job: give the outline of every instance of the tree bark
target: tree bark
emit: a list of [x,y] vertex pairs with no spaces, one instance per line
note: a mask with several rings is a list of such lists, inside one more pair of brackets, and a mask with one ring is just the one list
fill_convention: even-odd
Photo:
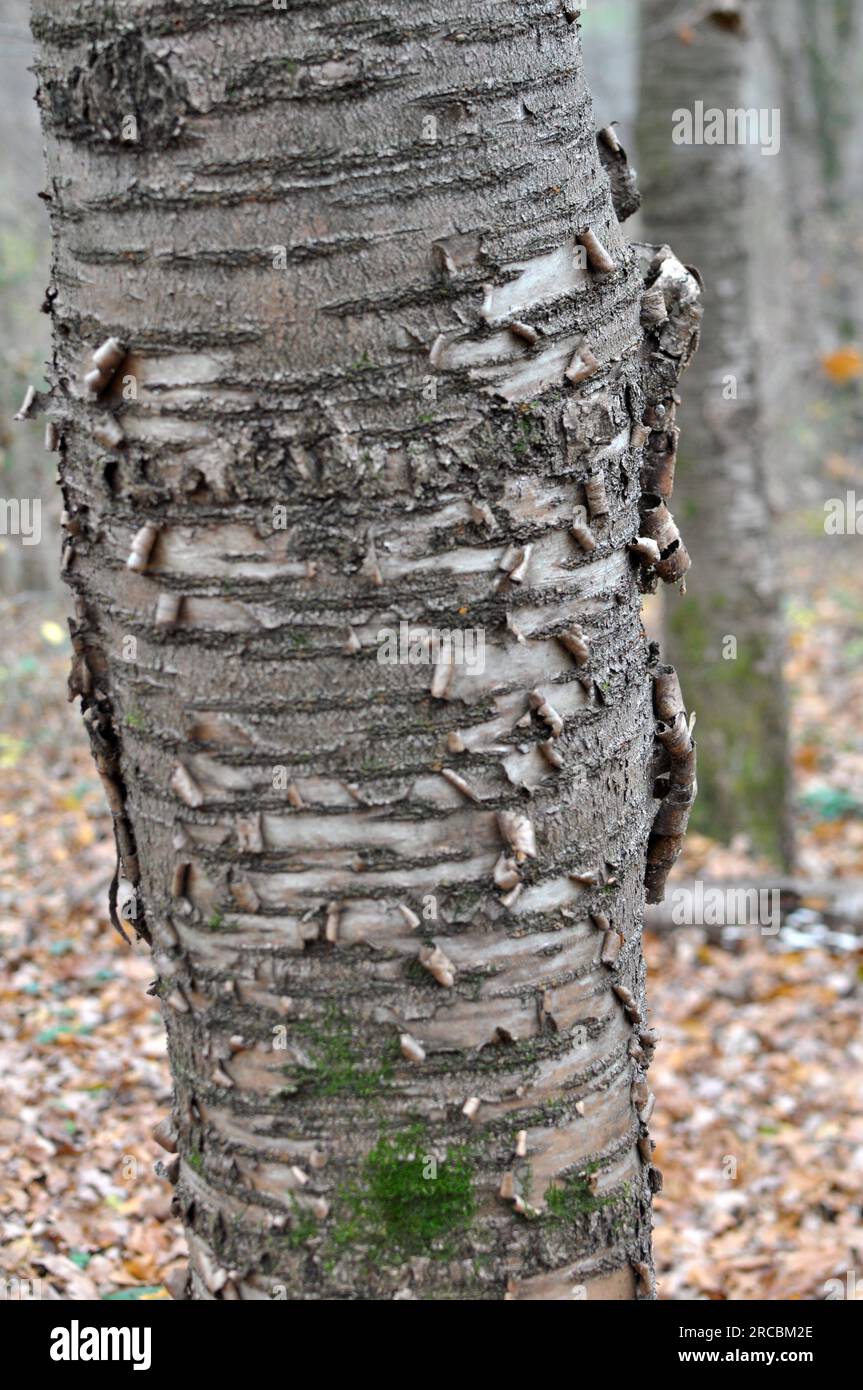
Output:
[[675,233],[678,255],[704,272],[706,329],[681,412],[684,431],[679,463],[687,543],[697,565],[685,606],[668,602],[665,625],[669,660],[687,672],[687,694],[698,717],[700,758],[696,827],[726,842],[739,832],[747,833],[755,850],[782,864],[792,859],[789,807],[789,769],[780,592],[776,569],[777,546],[766,463],[765,359],[782,359],[773,340],[761,353],[756,305],[763,308],[758,255],[779,258],[775,239],[763,235],[758,189],[783,156],[763,155],[753,144],[673,144],[674,113],[702,100],[705,109],[770,108],[769,90],[752,76],[750,9],[745,3],[731,7],[741,27],[711,21],[705,9],[695,32],[688,31],[693,9],[686,1],[647,0],[642,11],[642,61],[638,159],[646,236],[661,240]]
[[[74,676],[114,816],[120,864],[117,921],[127,920],[152,944],[176,1094],[162,1137],[192,1253],[189,1294],[196,1299],[542,1299],[651,1297],[648,1058],[641,941],[646,850],[660,791],[675,779],[651,709],[656,657],[640,626],[643,567],[627,548],[640,529],[643,414],[667,402],[690,351],[698,315],[695,280],[670,256],[631,248],[617,224],[581,71],[578,31],[555,2],[406,5],[99,3],[33,3],[54,242],[54,409],[68,527],[64,562],[76,599]],[[386,658],[401,627],[456,634],[435,665]],[[639,326],[646,275],[665,315],[646,332]],[[654,895],[674,836],[652,835]],[[484,641],[484,662],[457,659],[470,638]]]

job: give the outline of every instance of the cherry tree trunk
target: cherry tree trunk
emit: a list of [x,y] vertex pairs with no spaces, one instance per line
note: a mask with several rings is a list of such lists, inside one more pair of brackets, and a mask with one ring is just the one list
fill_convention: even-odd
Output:
[[689,811],[692,754],[676,684],[642,633],[640,592],[686,566],[645,442],[659,439],[698,324],[697,284],[668,251],[630,247],[614,210],[629,211],[625,160],[611,133],[597,142],[575,24],[555,2],[285,4],[33,1],[53,240],[53,425],[65,508],[64,572],[75,594],[73,677],[113,815],[119,860],[112,907],[118,925],[151,943],[174,1080],[173,1114],[158,1131],[192,1253],[186,1295],[198,1299],[625,1299],[652,1296],[649,1058],[641,927],[645,890],[657,897]]

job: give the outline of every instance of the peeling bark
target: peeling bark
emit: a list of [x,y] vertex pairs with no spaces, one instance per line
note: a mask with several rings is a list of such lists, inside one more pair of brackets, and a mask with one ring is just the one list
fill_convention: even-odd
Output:
[[[174,1079],[171,1176],[191,1249],[190,1282],[175,1292],[198,1299],[556,1299],[653,1297],[649,1206],[659,1178],[650,1161],[642,924],[646,848],[658,804],[652,688],[657,659],[640,626],[640,593],[657,579],[628,549],[638,535],[649,421],[668,408],[698,332],[697,282],[664,248],[631,248],[618,225],[581,71],[578,29],[552,0],[432,7],[291,4],[287,14],[257,4],[35,3],[34,20],[54,238],[53,395],[78,616],[76,694],[106,734],[137,896],[136,930],[151,939]],[[106,337],[127,349],[119,370],[95,394],[83,381]],[[380,632],[410,625],[411,659],[380,661]],[[484,633],[484,663],[459,662],[457,640]],[[123,439],[107,449],[95,431],[108,410]],[[590,511],[591,546],[573,538],[573,519]],[[642,326],[645,289],[667,312]],[[124,115],[136,117],[137,142],[117,140]],[[572,375],[573,356],[590,350],[591,373]]]

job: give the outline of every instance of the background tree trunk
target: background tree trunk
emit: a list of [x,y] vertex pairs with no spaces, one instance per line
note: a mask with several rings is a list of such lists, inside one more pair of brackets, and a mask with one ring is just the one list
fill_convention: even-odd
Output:
[[[792,852],[788,813],[789,771],[780,594],[776,571],[776,542],[766,459],[768,428],[764,388],[787,359],[771,337],[761,340],[757,324],[777,325],[777,305],[788,301],[779,233],[768,216],[772,200],[758,190],[778,177],[782,155],[764,155],[754,144],[673,144],[674,112],[703,101],[705,109],[768,108],[782,104],[770,82],[751,68],[751,12],[745,4],[731,7],[741,25],[702,18],[694,31],[689,1],[646,0],[642,10],[642,57],[638,160],[646,235],[659,241],[673,238],[682,261],[699,266],[705,278],[705,333],[682,406],[683,436],[680,457],[681,513],[690,552],[698,560],[685,605],[668,598],[665,623],[669,660],[687,672],[687,691],[699,728],[699,793],[694,825],[727,842],[737,831],[748,834],[755,849],[778,862],[789,862]],[[767,256],[775,267],[766,282],[761,272]]]
[[[863,128],[863,9],[849,0],[824,5],[815,0],[793,0],[780,10],[768,0],[759,0],[752,10],[753,66],[757,72],[770,74],[771,99],[782,107],[784,151],[758,209],[765,234],[756,240],[756,287],[762,290],[755,310],[766,314],[763,350],[766,401],[774,406],[769,424],[767,461],[777,510],[814,506],[816,524],[823,519],[823,500],[838,491],[835,478],[824,477],[831,451],[855,457],[860,434],[860,392],[836,390],[843,379],[821,369],[832,353],[851,347],[859,362],[863,331],[863,239],[859,234],[859,209],[863,192],[863,162],[859,154]],[[796,529],[787,536],[789,545],[800,544]],[[774,351],[777,340],[785,345],[782,354]]]
[[[152,941],[175,1086],[174,1115],[163,1136],[190,1247],[194,1298],[625,1298],[651,1295],[649,1108],[641,925],[646,844],[656,809],[652,662],[639,619],[639,569],[626,547],[639,530],[642,415],[670,397],[698,320],[694,280],[672,259],[638,258],[618,228],[594,136],[575,25],[546,0],[459,6],[254,4],[71,4],[34,0],[53,241],[54,397],[67,525],[64,564],[77,601],[73,677],[114,814],[124,879],[138,885],[136,929]],[[483,635],[485,665],[382,663],[381,631],[407,624]],[[589,480],[603,477],[608,504],[592,489],[592,551],[569,534]],[[646,273],[663,308],[646,337],[639,322]],[[575,240],[588,224],[615,263],[609,272]],[[113,336],[129,351],[121,363],[110,346],[88,391],[94,349]],[[674,836],[650,842],[659,861]]]
[[29,0],[5,0],[0,17],[0,124],[5,124],[6,138],[0,141],[0,402],[0,501],[27,499],[27,523],[39,508],[37,531],[18,535],[3,513],[0,525],[0,595],[20,597],[34,589],[50,589],[59,596],[64,590],[54,559],[59,538],[59,502],[54,487],[55,461],[44,452],[43,426],[38,419],[14,420],[30,385],[44,389],[44,363],[51,346],[48,319],[32,311],[44,292],[48,244],[47,227],[37,193],[41,185],[41,137],[38,112],[33,100],[35,85],[30,68]]

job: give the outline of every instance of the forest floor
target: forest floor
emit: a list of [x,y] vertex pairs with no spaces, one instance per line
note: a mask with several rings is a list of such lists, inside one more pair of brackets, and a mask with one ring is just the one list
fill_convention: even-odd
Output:
[[[170,1086],[161,1016],[147,990],[153,972],[144,946],[127,947],[107,924],[106,889],[114,865],[110,822],[77,714],[64,700],[70,649],[58,603],[28,595],[0,607],[0,757],[4,794],[0,820],[0,943],[7,967],[0,987],[0,1278],[40,1279],[42,1298],[167,1298],[164,1281],[185,1259],[184,1237],[170,1214],[170,1185],[154,1171],[160,1152],[149,1136],[170,1105]],[[652,1127],[666,1187],[656,1203],[656,1251],[661,1299],[821,1299],[863,1270],[862,937],[823,929],[818,910],[799,910],[776,937],[746,931],[728,945],[710,941],[702,928],[647,933],[652,1018],[663,1036],[651,1076],[657,1102]],[[791,685],[800,871],[816,880],[863,879],[863,593],[852,547],[833,547],[827,572],[815,540],[811,558],[797,554],[789,606],[788,678]],[[759,879],[767,872],[739,841],[728,848],[691,836],[680,871],[683,877]]]

